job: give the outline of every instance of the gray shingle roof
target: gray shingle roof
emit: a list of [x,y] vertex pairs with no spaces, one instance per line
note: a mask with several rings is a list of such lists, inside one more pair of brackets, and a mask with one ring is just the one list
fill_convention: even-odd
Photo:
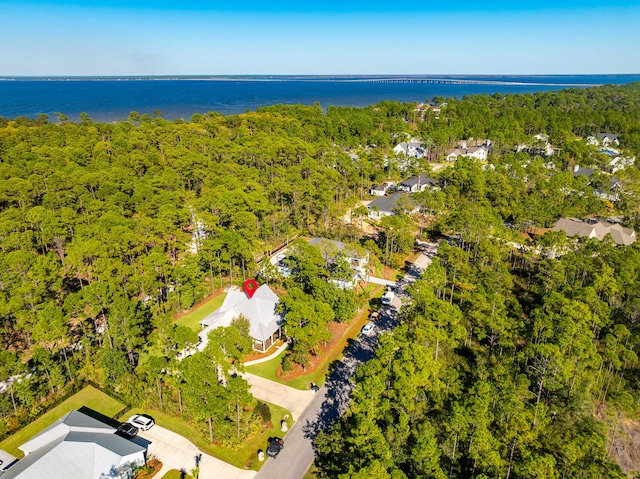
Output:
[[394,208],[397,201],[402,197],[407,197],[407,195],[403,193],[397,193],[391,196],[378,198],[367,205],[367,207],[371,212],[376,206],[380,212],[386,212],[390,214],[394,212]]
[[411,187],[417,185],[429,185],[433,186],[437,184],[437,182],[435,179],[428,177],[424,175],[418,175],[420,176],[415,176],[405,180],[401,182],[401,185],[408,187]]
[[574,169],[573,174],[574,177],[581,176],[585,176],[588,178],[594,173],[598,170],[595,169],[580,167],[578,167]]
[[596,135],[598,139],[602,140],[606,138],[607,139],[610,141],[614,141],[618,139],[618,135],[617,134],[607,133],[599,133]]

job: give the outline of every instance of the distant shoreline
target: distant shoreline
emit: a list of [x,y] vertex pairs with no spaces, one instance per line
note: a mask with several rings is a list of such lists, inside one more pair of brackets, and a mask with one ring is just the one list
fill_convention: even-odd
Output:
[[[287,82],[386,83],[449,84],[522,85],[560,87],[593,87],[602,85],[607,82],[580,81],[580,79],[607,78],[636,77],[640,74],[627,73],[625,74],[582,74],[568,75],[558,74],[512,75],[505,74],[491,75],[487,74],[475,75],[471,74],[459,75],[387,75],[383,74],[377,75],[174,75],[124,76],[0,76],[0,81],[86,82],[91,81],[190,81],[253,82]],[[573,79],[578,81],[566,82],[558,82],[557,79]],[[524,78],[529,81],[517,81]],[[535,79],[548,81],[530,81]]]
[[74,120],[83,112],[96,122],[125,121],[131,112],[152,114],[157,111],[169,119],[190,119],[193,115],[214,112],[226,115],[234,115],[256,110],[265,106],[280,104],[320,105],[324,109],[331,107],[363,107],[387,100],[408,103],[430,102],[434,99],[461,98],[470,95],[520,94],[535,93],[572,88],[588,88],[606,84],[621,85],[640,81],[640,74],[606,75],[391,75],[228,75],[92,76],[46,77],[0,76],[0,116],[4,118],[26,117],[35,119],[39,114],[53,115],[59,112]]

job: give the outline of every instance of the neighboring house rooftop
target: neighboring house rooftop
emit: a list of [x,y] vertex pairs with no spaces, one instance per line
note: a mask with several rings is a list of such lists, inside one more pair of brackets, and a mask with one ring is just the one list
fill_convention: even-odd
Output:
[[402,198],[409,198],[410,196],[404,193],[396,193],[390,196],[378,198],[367,205],[367,207],[370,212],[370,214],[377,210],[378,212],[378,216],[392,215],[395,214],[395,207],[397,202]]
[[468,147],[463,147],[453,148],[446,151],[446,155],[447,159],[452,160],[458,157],[471,157],[483,160],[486,159],[488,152],[488,147],[484,146],[474,146]]
[[611,235],[614,242],[618,245],[630,245],[636,241],[636,236],[633,229],[625,228],[618,224],[605,223],[601,221],[588,222],[584,222],[572,219],[562,218],[554,226],[553,231],[565,231],[568,237],[574,237],[574,236],[595,238],[602,240],[607,234]]
[[618,137],[619,138],[617,134],[607,133],[598,133],[596,136],[598,140],[610,142],[614,142],[618,141]]
[[308,240],[308,243],[314,246],[318,246],[320,243],[325,242],[331,243],[332,245],[336,247],[338,252],[342,251],[347,245],[344,243],[340,241],[324,238],[319,237],[315,237]]
[[199,322],[205,328],[198,334],[201,341],[197,348],[202,351],[208,342],[208,333],[215,328],[230,326],[233,320],[242,316],[250,322],[250,335],[257,342],[262,344],[262,351],[267,343],[269,348],[274,340],[273,335],[278,332],[282,324],[283,318],[281,314],[276,311],[276,306],[279,302],[279,297],[265,284],[257,288],[251,298],[243,291],[235,290],[230,290],[221,306]]
[[388,184],[386,183],[381,183],[381,184],[373,186],[370,192],[372,195],[379,196],[383,196],[385,195],[388,188]]
[[418,175],[420,176],[415,176],[408,179],[404,180],[400,183],[403,186],[410,188],[417,186],[427,185],[429,186],[433,186],[437,185],[437,181],[435,179],[422,175]]
[[3,479],[100,479],[129,477],[132,463],[144,464],[146,448],[114,434],[116,429],[78,411],[71,411],[32,439],[19,447],[27,455],[2,475]]
[[336,253],[341,253],[348,262],[352,270],[352,274],[349,280],[330,280],[343,289],[352,288],[357,284],[361,277],[364,278],[366,275],[366,267],[368,263],[369,257],[368,253],[359,251],[354,247],[339,241],[319,237],[315,237],[308,240],[309,244],[318,247],[321,251],[326,263],[335,263],[335,259]]
[[[346,258],[352,261],[355,260],[368,259],[368,253],[361,254],[356,248],[340,241],[325,238],[315,237],[308,240],[308,244],[322,248],[323,243],[325,244],[329,244],[336,248],[336,252],[340,253],[341,251],[345,256]],[[334,258],[325,258],[329,261],[333,261]]]
[[489,147],[492,143],[492,141],[488,139],[476,139],[471,138],[467,139],[459,140],[458,147],[462,149],[466,149],[482,147]]
[[422,142],[414,138],[413,137],[410,141],[406,142],[402,142],[395,146],[393,150],[396,153],[417,158],[421,158],[426,154],[426,150],[422,147]]
[[573,176],[575,177],[580,176],[585,176],[588,178],[594,173],[598,170],[594,169],[581,167],[579,165],[575,165],[573,172]]

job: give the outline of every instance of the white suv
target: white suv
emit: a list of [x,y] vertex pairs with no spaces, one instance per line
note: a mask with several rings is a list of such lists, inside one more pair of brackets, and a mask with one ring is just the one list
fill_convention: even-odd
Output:
[[381,299],[381,303],[385,305],[390,305],[394,298],[394,292],[390,289],[388,289]]
[[132,425],[144,431],[149,429],[155,424],[154,419],[147,415],[144,414],[140,415],[134,415],[129,418],[127,422]]
[[365,335],[371,335],[373,332],[375,327],[373,323],[369,322],[370,323],[365,324],[361,332]]

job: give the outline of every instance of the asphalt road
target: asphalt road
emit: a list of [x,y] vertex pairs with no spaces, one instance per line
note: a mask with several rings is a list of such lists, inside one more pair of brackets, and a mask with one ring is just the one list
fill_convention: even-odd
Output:
[[276,458],[269,458],[254,479],[298,479],[302,478],[314,459],[313,441],[319,431],[327,429],[345,410],[349,402],[351,392],[355,386],[350,380],[359,365],[374,357],[377,344],[377,334],[391,330],[396,324],[396,313],[401,305],[401,299],[405,297],[404,288],[418,278],[422,270],[413,266],[398,284],[397,293],[391,305],[380,308],[380,316],[374,334],[367,336],[361,335],[338,364],[328,378],[324,386],[316,393],[317,397],[312,401],[285,437],[284,447]]

